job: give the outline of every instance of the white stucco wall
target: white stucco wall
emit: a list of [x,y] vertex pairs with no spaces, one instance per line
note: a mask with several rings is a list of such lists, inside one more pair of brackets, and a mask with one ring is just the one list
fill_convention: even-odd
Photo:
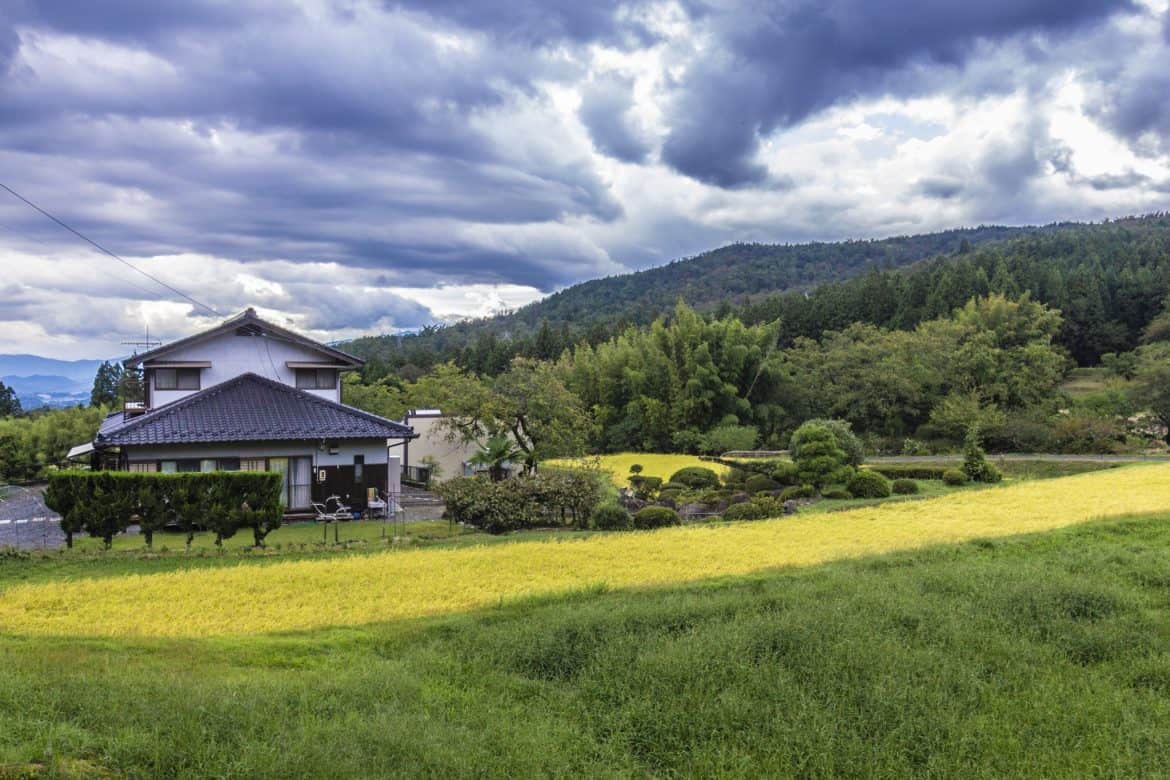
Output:
[[406,448],[407,457],[403,465],[415,467],[424,467],[423,458],[427,456],[433,457],[440,467],[438,482],[464,475],[463,464],[471,459],[480,448],[476,445],[457,441],[452,443],[446,439],[446,431],[440,427],[441,417],[420,417],[408,416],[404,422],[412,427],[419,437],[410,441]]
[[[210,361],[210,368],[201,369],[201,389],[206,389],[245,373],[252,373],[296,387],[296,371],[285,364],[289,361],[302,362],[333,362],[329,356],[305,346],[265,336],[238,336],[233,333],[226,333],[206,341],[175,350],[160,358],[163,362],[194,361]],[[156,390],[152,374],[151,389],[151,407],[156,408],[196,392],[187,390]],[[304,391],[336,402],[340,402],[340,376],[334,389]]]

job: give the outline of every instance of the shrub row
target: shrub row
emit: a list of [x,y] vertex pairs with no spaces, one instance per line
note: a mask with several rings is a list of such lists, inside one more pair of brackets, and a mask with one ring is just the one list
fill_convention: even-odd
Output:
[[50,474],[45,496],[45,504],[60,515],[67,546],[72,547],[73,535],[79,531],[102,540],[109,549],[113,536],[133,525],[139,525],[148,547],[152,545],[154,533],[173,523],[186,531],[189,545],[196,528],[205,528],[215,533],[217,546],[243,528],[251,528],[256,546],[262,546],[266,535],[281,525],[283,510],[280,503],[281,479],[278,474],[267,472],[227,472],[170,474],[94,471],[62,471]]
[[866,466],[870,470],[876,472],[890,479],[914,479],[941,480],[945,471],[953,467],[944,465],[910,464],[874,464]]
[[436,487],[436,493],[443,499],[448,519],[495,534],[521,529],[554,525],[573,525],[584,528],[600,500],[602,490],[599,475],[588,471],[558,470],[553,472],[522,476],[494,482],[475,477],[460,477],[449,480]]

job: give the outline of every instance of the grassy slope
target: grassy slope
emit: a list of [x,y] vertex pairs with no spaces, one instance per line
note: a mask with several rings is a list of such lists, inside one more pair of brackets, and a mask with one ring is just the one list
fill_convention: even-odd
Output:
[[1164,776],[1170,772],[1170,526],[1162,519],[1090,525],[1031,537],[984,540],[782,573],[635,593],[591,592],[521,603],[468,615],[286,636],[225,640],[0,640],[0,764],[42,764],[82,775],[101,768],[138,777],[203,776],[641,776],[652,774],[755,776]]

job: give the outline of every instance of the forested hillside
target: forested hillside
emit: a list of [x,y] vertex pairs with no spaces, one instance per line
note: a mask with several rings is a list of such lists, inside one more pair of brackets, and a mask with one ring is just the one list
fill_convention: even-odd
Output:
[[681,300],[701,311],[737,315],[751,324],[781,320],[780,343],[861,322],[903,329],[948,313],[974,296],[1029,291],[1032,299],[1061,310],[1065,320],[1055,340],[1081,365],[1092,365],[1105,353],[1135,348],[1141,330],[1157,312],[1170,280],[1170,218],[1164,213],[1097,224],[1065,224],[1031,229],[981,228],[894,239],[791,246],[734,245],[648,271],[579,284],[511,314],[425,330],[419,334],[365,338],[349,343],[347,348],[371,360],[367,379],[393,372],[413,380],[437,364],[450,361],[482,374],[497,375],[517,356],[549,360],[581,342],[597,345],[632,325],[647,325]]
[[[570,322],[543,320],[533,333],[499,333],[501,323],[522,324],[529,311],[394,341],[368,339],[350,346],[373,358],[360,381],[350,380],[346,391],[351,402],[392,417],[408,406],[435,406],[480,423],[483,434],[512,431],[518,420],[547,426],[533,451],[658,451],[713,452],[762,446],[778,449],[801,422],[818,417],[846,420],[876,449],[905,452],[953,450],[974,425],[994,450],[1118,453],[1160,445],[1170,414],[1170,215],[1159,214],[1092,225],[1064,225],[979,243],[993,233],[953,233],[912,240],[919,250],[959,242],[951,251],[908,264],[897,263],[911,251],[893,241],[817,246],[818,256],[782,277],[792,283],[863,267],[853,278],[739,301],[733,296],[717,302],[714,291],[760,284],[766,247],[732,247],[655,271],[686,276],[703,266],[711,281],[695,304],[676,301],[645,326],[634,316],[608,319],[620,301],[638,300],[650,311],[650,288],[623,276],[637,295],[616,294],[618,279],[566,290],[546,311],[559,311],[591,289],[616,295]],[[1075,367],[1100,366],[1086,390],[1066,391],[1065,383]],[[709,270],[716,257],[735,257],[722,276]],[[880,263],[859,260],[879,245],[890,251]]]

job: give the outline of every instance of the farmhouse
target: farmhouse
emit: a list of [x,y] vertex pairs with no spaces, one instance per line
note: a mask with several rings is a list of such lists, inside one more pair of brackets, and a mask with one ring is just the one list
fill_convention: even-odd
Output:
[[342,404],[340,372],[360,368],[364,360],[260,319],[251,308],[217,327],[130,358],[124,365],[142,369],[145,399],[105,418],[93,442],[73,449],[71,457],[88,454],[97,466],[142,472],[269,470],[283,475],[283,504],[292,513],[336,494],[354,508],[364,508],[372,490],[381,496],[399,492],[402,446],[416,436],[409,426]]

